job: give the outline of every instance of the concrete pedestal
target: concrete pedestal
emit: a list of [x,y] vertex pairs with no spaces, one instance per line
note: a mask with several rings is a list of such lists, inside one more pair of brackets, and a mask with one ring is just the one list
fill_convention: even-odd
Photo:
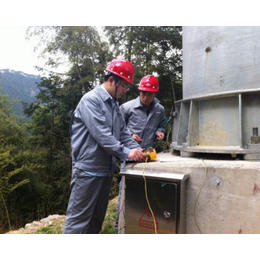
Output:
[[[256,162],[237,160],[211,160],[192,158],[184,158],[168,153],[160,153],[157,161],[147,163],[147,165],[140,163],[134,166],[134,170],[143,170],[144,165],[147,171],[181,173],[190,175],[187,184],[186,234],[239,234],[243,233],[250,234],[260,234],[260,162]],[[124,190],[121,202],[121,212],[119,220],[119,233],[124,233]],[[128,164],[125,169],[130,169],[133,164]]]

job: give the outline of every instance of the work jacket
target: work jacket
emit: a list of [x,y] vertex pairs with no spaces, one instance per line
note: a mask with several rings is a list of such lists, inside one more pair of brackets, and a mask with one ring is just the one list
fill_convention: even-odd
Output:
[[163,106],[162,106],[157,98],[154,98],[151,110],[147,113],[146,109],[140,100],[140,96],[135,99],[127,102],[120,106],[120,110],[125,120],[128,129],[130,130],[131,134],[137,134],[143,139],[140,145],[142,148],[153,147],[156,135],[156,132],[165,132],[165,121],[166,123],[165,115],[165,111]]
[[106,90],[102,86],[98,86],[84,95],[80,101],[73,115],[71,127],[71,135],[72,157],[73,167],[87,171],[109,171],[113,172],[116,168],[116,157],[121,161],[124,161],[130,153],[130,149],[140,147],[132,138],[129,131],[127,129],[123,118],[121,114],[117,103],[113,104],[113,100]]

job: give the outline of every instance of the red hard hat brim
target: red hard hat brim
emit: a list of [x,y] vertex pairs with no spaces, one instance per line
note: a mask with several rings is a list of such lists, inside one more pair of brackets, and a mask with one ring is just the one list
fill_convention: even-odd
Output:
[[154,89],[146,87],[138,87],[138,90],[142,91],[151,92],[159,92],[159,90],[158,89]]

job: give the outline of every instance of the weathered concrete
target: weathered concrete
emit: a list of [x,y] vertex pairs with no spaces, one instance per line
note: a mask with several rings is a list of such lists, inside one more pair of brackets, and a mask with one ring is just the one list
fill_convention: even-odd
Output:
[[[233,161],[229,160],[211,160],[191,158],[184,158],[168,153],[160,153],[157,161],[148,163],[145,170],[160,172],[158,171],[177,173],[188,174],[191,176],[187,182],[186,233],[191,234],[205,233],[206,234],[237,234],[241,233],[254,234],[260,234],[260,162],[254,162],[238,160]],[[121,214],[120,222],[119,233],[123,233],[123,214]],[[137,170],[143,170],[144,163],[140,163],[133,167]],[[128,169],[133,165],[130,164],[125,167]]]

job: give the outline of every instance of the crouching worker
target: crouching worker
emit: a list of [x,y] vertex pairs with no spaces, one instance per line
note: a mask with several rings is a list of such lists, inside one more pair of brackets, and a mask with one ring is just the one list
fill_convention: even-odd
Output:
[[68,205],[65,224],[63,233],[72,233],[79,234],[83,233],[94,234],[100,233],[106,212],[112,180],[112,175],[116,168],[116,162],[118,158],[121,162],[127,159],[138,161],[142,159],[144,155],[140,147],[132,138],[128,130],[127,130],[116,100],[126,93],[127,89],[133,84],[134,69],[132,63],[126,60],[116,59],[111,62],[107,68],[107,74],[102,85],[95,88],[83,96],[74,112],[72,120],[71,131],[72,161],[73,168],[72,170],[71,193]]

